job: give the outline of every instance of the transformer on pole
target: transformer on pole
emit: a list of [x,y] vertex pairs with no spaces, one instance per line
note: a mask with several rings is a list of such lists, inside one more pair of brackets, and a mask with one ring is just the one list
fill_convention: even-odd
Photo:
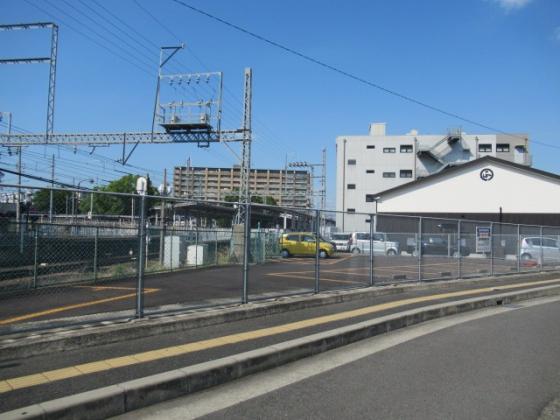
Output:
[[[306,161],[291,162],[286,166],[290,167],[294,167],[309,168],[311,173],[311,192],[310,190],[311,207],[315,207],[317,207],[321,210],[326,210],[326,147],[322,151],[322,163],[310,163]],[[314,167],[321,167],[321,176],[315,176]],[[317,178],[319,179],[319,189],[314,188],[314,183]],[[315,203],[313,201],[316,196],[320,197],[319,198],[319,205],[315,206]]]

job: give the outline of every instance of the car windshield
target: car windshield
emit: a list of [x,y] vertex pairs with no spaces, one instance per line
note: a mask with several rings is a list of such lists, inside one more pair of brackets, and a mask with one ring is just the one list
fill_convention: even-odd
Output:
[[331,236],[333,240],[349,240],[350,236],[350,234],[332,234]]

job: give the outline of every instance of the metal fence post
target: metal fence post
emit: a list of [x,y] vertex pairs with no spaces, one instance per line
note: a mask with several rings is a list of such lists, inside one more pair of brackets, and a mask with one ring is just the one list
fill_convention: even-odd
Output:
[[457,245],[458,255],[458,274],[457,278],[460,279],[462,278],[462,253],[461,224],[461,220],[458,220],[457,237],[457,241],[458,241]]
[[315,288],[315,293],[319,293],[320,289],[320,222],[319,224],[320,216],[320,211],[315,209]]
[[493,276],[494,274],[494,252],[493,248],[494,244],[494,240],[493,235],[494,237],[494,231],[493,227],[494,225],[492,221],[490,224],[490,230],[491,228],[490,235],[490,275]]
[[215,265],[217,266],[219,261],[218,260],[218,231],[215,231]]
[[372,214],[370,214],[370,230],[369,251],[370,249],[369,258],[369,285],[372,286],[374,285],[374,251],[373,247],[374,225],[374,217],[377,217]]
[[93,269],[93,279],[95,283],[97,281],[98,271],[98,245],[99,227],[95,228],[94,244],[94,248]]
[[195,270],[198,266],[198,239],[199,241],[198,225],[197,228],[195,232]]
[[249,267],[249,255],[250,247],[251,225],[251,202],[245,203],[246,208],[244,224],[244,238],[243,261],[243,280],[242,303],[248,303],[248,295]]
[[418,237],[416,245],[417,245],[418,263],[418,281],[421,282],[422,280],[422,217],[419,217],[418,224]]
[[521,243],[520,228],[520,224],[518,224],[517,227],[517,254],[516,258],[517,266],[517,272],[519,273],[521,270]]
[[171,233],[169,241],[170,245],[169,257],[170,265],[170,271],[173,271],[173,264],[174,256],[173,252],[174,234],[174,226],[172,226],[171,229]]
[[142,318],[144,314],[144,263],[145,241],[145,195],[140,195],[140,213],[138,230],[139,244],[138,249],[137,284],[136,318]]
[[542,271],[543,269],[544,262],[543,243],[543,228],[544,227],[540,226],[540,258],[539,271]]
[[34,259],[33,278],[33,282],[32,287],[35,288],[37,287],[38,267],[38,228],[39,227],[35,226],[34,235]]

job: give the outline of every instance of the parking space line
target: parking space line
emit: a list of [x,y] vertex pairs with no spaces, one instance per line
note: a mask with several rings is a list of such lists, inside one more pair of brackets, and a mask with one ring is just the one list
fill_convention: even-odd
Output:
[[170,357],[192,353],[241,342],[248,341],[335,322],[372,314],[381,311],[418,303],[424,303],[439,300],[493,292],[497,288],[504,290],[557,283],[559,279],[522,283],[487,287],[483,288],[436,294],[427,296],[422,296],[378,304],[352,310],[306,319],[272,327],[263,328],[246,332],[238,333],[210,339],[162,348],[134,354],[71,366],[64,368],[17,377],[0,380],[0,394],[16,389],[21,389],[56,381],[109,370],[120,367],[155,361]]
[[[102,304],[136,297],[136,292],[128,294],[85,302],[57,307],[45,310],[0,320],[0,325],[4,325],[41,317],[58,313]],[[157,292],[160,289],[150,288],[146,288],[144,292],[148,294]]]

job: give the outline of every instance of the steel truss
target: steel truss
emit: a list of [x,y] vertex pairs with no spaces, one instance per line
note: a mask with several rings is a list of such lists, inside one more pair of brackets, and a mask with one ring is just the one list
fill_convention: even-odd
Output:
[[49,22],[38,22],[34,23],[10,24],[0,25],[0,31],[22,30],[35,29],[40,29],[51,28],[51,46],[50,57],[31,57],[4,59],[0,60],[0,64],[32,64],[48,62],[50,64],[47,105],[46,134],[47,137],[52,136],[54,125],[55,95],[56,85],[56,69],[58,45],[58,27],[55,23]]
[[190,132],[186,133],[140,132],[98,133],[55,133],[47,137],[45,134],[13,134],[9,136],[5,134],[0,134],[0,145],[7,146],[44,145],[48,144],[55,145],[96,146],[133,143],[152,144],[181,143],[195,143],[199,144],[210,143],[243,141],[245,137],[244,129],[235,129],[237,130],[212,131]]

